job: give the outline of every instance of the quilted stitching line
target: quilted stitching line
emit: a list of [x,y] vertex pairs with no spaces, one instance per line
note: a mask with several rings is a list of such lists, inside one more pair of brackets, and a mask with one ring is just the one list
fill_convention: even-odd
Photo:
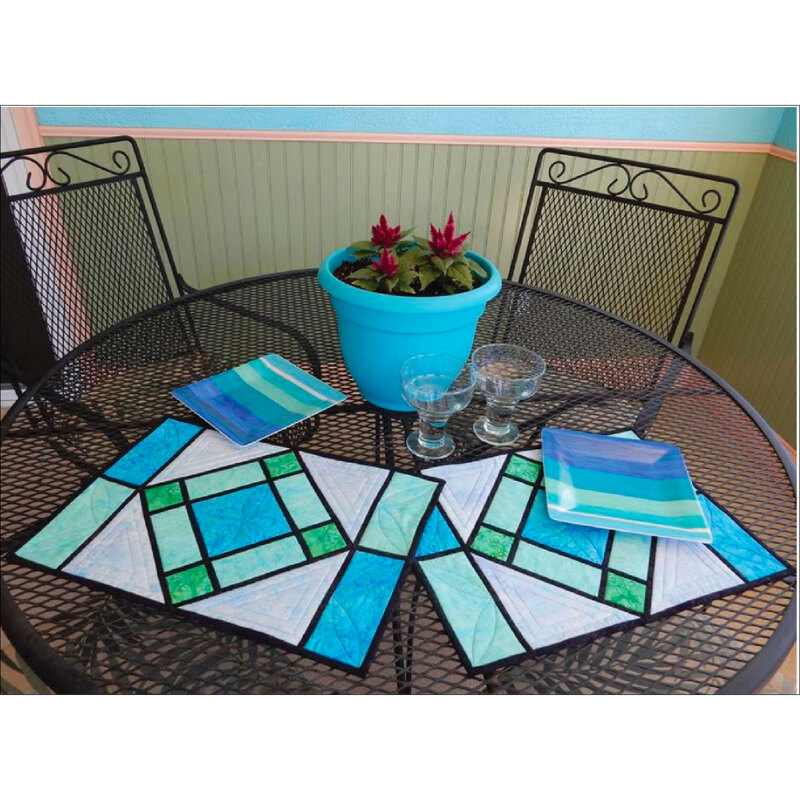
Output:
[[[725,559],[713,550],[712,546],[689,542],[685,544],[702,547],[702,563],[718,576],[713,586],[703,579],[702,575],[694,580],[694,596],[688,600],[682,599],[677,603],[653,612],[651,606],[654,585],[658,585],[662,579],[672,585],[666,586],[661,582],[662,595],[668,593],[680,576],[676,575],[677,564],[670,562],[659,562],[656,557],[660,540],[656,539],[650,549],[647,575],[628,575],[625,571],[609,568],[609,558],[613,542],[613,535],[607,539],[602,563],[596,563],[595,567],[602,570],[603,578],[598,597],[585,593],[523,569],[513,564],[489,557],[485,560],[500,570],[506,570],[519,576],[542,581],[545,586],[558,587],[558,592],[574,594],[577,605],[583,599],[609,611],[590,631],[572,636],[586,618],[585,612],[574,608],[575,616],[558,623],[563,630],[560,638],[552,644],[539,647],[529,646],[525,655],[506,658],[476,668],[466,661],[465,665],[469,674],[477,674],[517,662],[536,654],[556,649],[570,642],[589,640],[601,634],[641,625],[719,596],[743,591],[753,586],[779,578],[794,571],[753,535],[745,530],[748,536],[785,568],[747,582]],[[638,586],[644,594],[644,609],[634,610],[604,597],[605,576],[615,573]],[[442,511],[458,520],[460,534],[474,509],[466,505],[447,502],[453,492],[448,492],[446,487],[442,494]],[[470,555],[470,544],[476,529],[480,527],[496,491],[496,487],[503,474],[501,470],[492,492],[482,500],[482,507],[478,511],[476,523],[469,538],[460,542],[458,551]],[[517,587],[510,595],[506,586],[506,615],[510,610],[519,618],[522,609],[526,609],[527,601],[523,599]],[[434,604],[451,637],[457,638],[453,627],[440,603],[435,599]],[[718,577],[728,573],[737,578],[739,583],[722,588]],[[529,449],[517,453],[540,463],[541,451]],[[448,482],[447,466],[425,471],[442,478]],[[504,605],[485,573],[484,575],[491,593],[502,610]],[[521,532],[532,509],[530,505],[514,536],[520,541]],[[479,494],[479,486],[475,483],[467,496],[474,505]],[[429,592],[436,598],[436,593],[425,572],[420,571]],[[548,548],[553,552],[559,553],[572,560],[571,550]],[[427,554],[418,564],[427,563],[441,557],[434,554]],[[526,618],[541,626],[534,613],[527,611]],[[737,520],[714,503],[718,510],[743,527]],[[730,549],[736,556],[745,548]],[[484,557],[475,554],[475,564]],[[537,486],[537,491],[544,491],[542,483]],[[623,615],[626,619],[619,622],[619,615]],[[578,560],[588,564],[586,557]],[[463,659],[465,653],[459,649]],[[666,574],[665,570],[671,572],[671,576]],[[543,471],[540,478],[544,481]],[[509,453],[508,458],[515,454]]]
[[[340,526],[350,540],[354,539],[364,522],[370,507],[375,498],[375,486],[379,487],[386,481],[388,469],[375,467],[375,471],[369,474],[368,483],[361,488],[363,493],[358,499],[357,511],[350,516],[355,531],[351,534],[344,525]],[[346,508],[353,502],[347,498],[341,486],[335,481],[327,481],[325,490],[333,495],[339,508]],[[317,483],[310,470],[309,463],[318,463],[314,460],[326,458],[315,454],[305,454],[301,452],[301,460],[312,476],[313,482]],[[312,455],[312,459],[307,459],[306,455]]]
[[[191,508],[193,502],[186,492],[185,480],[230,466],[248,463],[258,463],[265,472],[265,485],[272,487],[273,483],[264,466],[264,459],[278,452],[293,452],[299,457],[302,466],[304,452],[282,448],[271,448],[269,452],[252,453],[248,459],[223,457],[209,458],[209,452],[215,445],[208,439],[213,432],[193,425],[197,429],[195,435],[151,472],[149,479],[138,487],[128,486],[125,482],[109,478],[104,478],[119,489],[123,486],[131,491],[131,499],[138,501],[142,508],[141,533],[148,540],[134,538],[135,544],[126,538],[125,553],[120,552],[114,556],[127,562],[132,558],[140,559],[146,556],[153,564],[160,588],[161,599],[157,600],[138,591],[116,587],[97,579],[95,575],[74,575],[64,572],[62,566],[99,535],[109,524],[117,519],[120,509],[127,504],[122,502],[108,518],[98,525],[97,516],[102,515],[103,497],[92,506],[94,521],[86,527],[92,531],[79,548],[72,549],[61,564],[53,567],[32,561],[14,552],[11,557],[16,561],[56,575],[62,575],[79,582],[152,605],[161,609],[168,608],[172,613],[185,615],[211,623],[222,629],[248,634],[281,646],[290,651],[303,654],[352,673],[364,675],[387,619],[390,607],[396,602],[400,581],[411,563],[411,556],[407,551],[417,542],[441,490],[442,482],[420,479],[434,486],[430,496],[420,515],[415,514],[416,526],[403,541],[404,556],[382,556],[397,565],[383,573],[393,576],[390,584],[385,584],[386,602],[381,616],[365,628],[359,641],[354,643],[364,655],[360,663],[353,664],[317,655],[302,645],[303,638],[295,645],[278,636],[262,632],[238,623],[219,619],[193,611],[190,605],[223,596],[264,580],[262,575],[221,588],[217,584],[206,589],[208,576],[196,579],[198,586],[204,582],[203,593],[189,598],[190,583],[180,581],[174,584],[181,587],[181,607],[169,604],[167,578],[185,570],[197,572],[197,568],[207,564],[213,573],[211,559],[207,552],[201,552],[201,560],[164,572],[152,526],[149,521],[151,514],[145,499],[145,489],[164,483],[177,483],[181,489],[180,498],[169,506],[154,508],[152,513],[180,507]],[[343,541],[336,554],[324,553],[312,556],[304,544],[300,531],[293,527],[292,533],[277,538],[297,538],[305,557],[302,564],[316,563],[327,558],[334,558],[349,552],[349,557],[340,562],[326,590],[322,591],[318,604],[312,591],[303,599],[305,613],[316,604],[316,609],[307,628],[312,628],[320,618],[343,576],[346,566],[358,550],[354,542]],[[388,483],[392,475],[409,474],[344,459],[319,456],[327,461],[344,464],[353,463],[374,471],[365,482],[356,507],[359,514],[366,515],[372,506],[370,493],[375,493],[374,501],[379,499],[383,486]],[[182,458],[193,443],[198,445],[197,454],[202,462],[201,470],[181,467],[179,477],[168,469],[178,460]],[[301,471],[307,476],[326,510],[327,518],[342,532],[346,530],[340,517],[320,492],[309,470],[305,468]],[[339,638],[348,639],[350,625],[339,616]],[[189,510],[189,519],[198,542],[203,541],[194,516]],[[266,574],[268,578],[297,568],[293,562],[288,567],[270,571]],[[72,496],[58,513],[69,506],[88,487],[84,486]],[[340,501],[346,505],[348,501],[347,493],[343,488],[338,494]],[[244,487],[237,487],[205,498],[236,492]],[[248,545],[219,556],[250,550]],[[99,496],[107,494],[111,486],[101,486]],[[26,544],[40,534],[38,530],[27,539]],[[205,433],[209,435],[200,443],[197,438]],[[358,620],[354,618],[349,621],[357,627]],[[243,606],[246,601],[243,596],[239,602]],[[160,424],[172,423],[169,418]],[[402,517],[395,519],[402,525]],[[136,547],[136,556],[130,548]],[[252,546],[261,547],[261,543]]]

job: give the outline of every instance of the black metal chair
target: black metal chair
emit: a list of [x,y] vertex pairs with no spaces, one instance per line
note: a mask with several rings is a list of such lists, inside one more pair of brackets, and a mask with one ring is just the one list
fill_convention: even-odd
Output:
[[538,157],[513,256],[509,278],[575,299],[619,316],[683,347],[691,347],[691,327],[740,189],[736,180],[659,165],[574,151],[545,148]]
[[[3,380],[9,381],[20,398],[23,385],[32,386],[64,356],[102,331],[183,294],[194,292],[178,272],[137,143],[127,135],[0,153],[2,180],[2,240],[0,262],[2,345],[0,353]],[[43,424],[58,430],[58,409],[68,407],[86,421],[90,430],[103,416],[91,406],[91,387],[124,369],[151,365],[154,351],[166,362],[177,356],[197,354],[198,378],[231,366],[215,357],[213,342],[200,342],[190,312],[179,305],[168,315],[153,341],[140,342],[134,325],[124,347],[119,336],[112,347],[96,346],[91,360],[77,359],[75,366],[59,372],[36,393],[37,417],[25,410],[32,428]],[[314,373],[320,375],[319,361],[301,332],[272,320],[257,310],[237,307],[222,298],[212,297],[209,302],[230,308],[232,314],[247,316],[264,325],[279,327],[303,345]],[[61,454],[79,463],[72,431],[66,435]],[[123,450],[128,440],[118,435],[114,443]]]
[[136,141],[126,136],[73,142],[0,154],[3,229],[1,258],[3,339],[2,362],[4,376],[17,383],[31,384],[65,354],[94,335],[135,314],[174,298],[188,289],[177,270]]

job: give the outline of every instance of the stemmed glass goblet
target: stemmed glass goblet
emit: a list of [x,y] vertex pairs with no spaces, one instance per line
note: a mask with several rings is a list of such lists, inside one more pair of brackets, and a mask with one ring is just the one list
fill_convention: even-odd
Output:
[[453,414],[464,409],[472,399],[475,386],[475,378],[470,369],[457,360],[447,355],[428,354],[412,357],[405,361],[401,369],[402,393],[405,401],[419,413],[419,430],[408,435],[406,442],[409,450],[419,458],[431,460],[445,458],[455,450],[454,440],[446,431],[447,422]]
[[512,418],[518,402],[534,395],[546,370],[545,362],[537,353],[515,345],[507,344],[489,344],[476,349],[472,356],[471,369],[476,379],[476,385],[486,396],[486,415],[477,419],[473,426],[474,433],[481,440],[492,445],[499,446],[511,444],[519,438],[519,430]]

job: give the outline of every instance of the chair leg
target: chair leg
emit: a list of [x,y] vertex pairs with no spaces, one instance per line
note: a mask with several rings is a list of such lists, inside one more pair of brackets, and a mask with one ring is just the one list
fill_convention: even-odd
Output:
[[641,438],[645,438],[647,433],[654,422],[663,404],[665,396],[677,379],[684,365],[679,359],[673,359],[667,370],[666,375],[660,380],[656,380],[652,390],[653,396],[645,402],[633,425],[634,432]]
[[24,394],[24,390],[19,382],[12,378],[10,381],[12,388],[16,395],[17,399],[18,399]]
[[407,632],[406,679],[409,686],[409,693],[413,677],[413,649],[414,635],[417,617],[417,610],[422,589],[422,585],[418,578],[415,578],[414,587],[412,591],[411,609]]

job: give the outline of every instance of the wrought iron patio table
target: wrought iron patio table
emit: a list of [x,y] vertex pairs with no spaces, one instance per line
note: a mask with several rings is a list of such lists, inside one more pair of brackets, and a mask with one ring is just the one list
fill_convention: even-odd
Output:
[[[794,642],[795,610],[794,577],[695,606],[644,626],[597,637],[480,677],[468,677],[425,589],[410,573],[366,678],[356,677],[273,646],[8,561],[8,555],[75,493],[163,417],[193,418],[170,394],[171,389],[275,351],[348,394],[346,402],[274,436],[275,443],[402,469],[424,469],[403,444],[415,416],[380,411],[363,401],[341,360],[333,311],[310,269],[242,281],[184,297],[123,322],[74,350],[17,403],[2,422],[2,625],[21,654],[54,690],[66,692],[221,693],[697,693],[754,691],[769,678]],[[549,369],[537,396],[519,405],[520,445],[536,445],[545,424],[605,433],[630,428],[641,436],[679,445],[694,481],[708,488],[734,516],[793,566],[796,558],[795,469],[784,448],[759,415],[735,391],[682,351],[625,322],[562,297],[508,282],[480,320],[475,345],[506,340],[535,349],[545,357]],[[457,447],[451,461],[485,457],[496,452],[472,436],[472,424],[483,408],[479,399],[450,422]]]

